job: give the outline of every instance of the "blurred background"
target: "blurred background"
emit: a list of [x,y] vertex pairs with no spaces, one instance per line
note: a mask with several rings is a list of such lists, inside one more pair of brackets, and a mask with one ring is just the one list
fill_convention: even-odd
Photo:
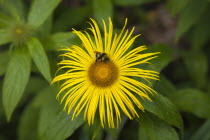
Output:
[[[0,140],[45,140],[50,139],[87,140],[91,139],[102,140],[175,140],[179,139],[192,140],[210,140],[210,77],[209,73],[210,53],[209,41],[210,35],[210,0],[0,0]],[[58,68],[57,63],[62,59],[57,56],[62,52],[56,51],[64,46],[80,45],[81,43],[77,36],[71,32],[73,28],[80,30],[84,30],[89,26],[87,22],[90,18],[94,18],[102,28],[102,24],[101,19],[108,21],[108,16],[112,19],[115,31],[119,32],[122,28],[127,17],[128,19],[127,29],[131,30],[134,25],[135,29],[134,35],[141,34],[134,43],[133,48],[143,45],[148,46],[148,52],[155,52],[160,51],[161,53],[157,59],[151,61],[152,65],[142,67],[160,72],[160,81],[153,82],[153,87],[159,94],[152,96],[153,102],[144,101],[145,112],[139,112],[141,117],[134,120],[128,120],[127,116],[122,116],[122,121],[119,127],[114,129],[106,128],[101,128],[100,123],[95,122],[93,126],[88,126],[84,121],[82,116],[77,117],[74,121],[71,121],[71,116],[62,111],[62,106],[56,98],[56,94],[58,90],[57,86],[50,86],[50,83]]]

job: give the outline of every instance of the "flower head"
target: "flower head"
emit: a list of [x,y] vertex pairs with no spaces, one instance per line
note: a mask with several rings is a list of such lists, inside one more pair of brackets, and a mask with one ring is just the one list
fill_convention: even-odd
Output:
[[[138,115],[135,106],[142,110],[145,110],[141,103],[137,98],[137,95],[144,99],[151,100],[147,93],[152,94],[156,92],[145,84],[135,79],[134,77],[142,78],[147,81],[150,79],[158,80],[158,72],[141,69],[141,64],[146,63],[150,60],[156,57],[156,53],[139,53],[147,48],[144,46],[137,47],[131,50],[130,49],[134,41],[139,35],[132,37],[132,33],[134,32],[134,27],[130,32],[125,29],[127,22],[126,18],[125,24],[122,30],[119,34],[113,34],[113,27],[111,19],[109,17],[109,26],[107,27],[106,23],[102,20],[104,27],[104,33],[102,34],[95,20],[91,19],[90,26],[91,27],[84,31],[78,31],[73,28],[73,32],[82,40],[82,47],[74,45],[62,50],[66,51],[66,53],[60,55],[65,58],[57,65],[61,65],[60,69],[68,69],[65,73],[59,75],[54,78],[52,83],[60,81],[63,81],[60,87],[60,90],[57,96],[63,93],[61,101],[66,103],[64,107],[68,113],[73,112],[72,120],[83,110],[84,112],[84,119],[88,121],[88,124],[92,124],[98,111],[102,127],[106,124],[110,127],[115,127],[121,119],[121,113],[123,112],[131,119]],[[92,36],[88,33],[92,33]]]
[[33,32],[32,28],[24,23],[18,23],[10,25],[12,26],[10,30],[10,34],[9,34],[11,39],[15,45],[19,45],[21,46],[25,42],[32,36],[32,32]]

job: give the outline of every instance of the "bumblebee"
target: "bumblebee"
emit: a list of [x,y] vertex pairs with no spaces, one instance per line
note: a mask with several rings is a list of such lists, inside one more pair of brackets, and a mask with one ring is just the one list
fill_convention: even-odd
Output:
[[96,60],[95,63],[100,62],[105,62],[109,61],[109,59],[106,53],[94,51],[95,53]]

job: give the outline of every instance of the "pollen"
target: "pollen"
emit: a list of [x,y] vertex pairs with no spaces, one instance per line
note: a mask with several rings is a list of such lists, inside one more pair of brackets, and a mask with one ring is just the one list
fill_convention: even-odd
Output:
[[88,72],[88,76],[89,80],[93,83],[92,84],[98,87],[105,88],[110,86],[114,84],[117,80],[119,76],[118,68],[117,67],[113,62],[109,61],[110,62],[101,62],[93,63],[90,67]]

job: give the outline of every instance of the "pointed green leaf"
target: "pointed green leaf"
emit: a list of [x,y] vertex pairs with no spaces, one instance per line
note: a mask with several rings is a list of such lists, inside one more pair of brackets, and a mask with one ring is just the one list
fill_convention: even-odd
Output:
[[8,51],[3,51],[5,52],[1,52],[0,55],[0,76],[4,74],[5,74],[6,70],[9,60],[9,58]]
[[39,93],[43,95],[41,106],[40,115],[38,125],[38,135],[39,139],[47,139],[46,135],[46,131],[49,129],[49,125],[56,119],[56,117],[61,105],[59,103],[56,99],[55,96],[58,91],[57,90],[57,89],[51,87],[47,87],[49,88],[46,88]]
[[37,140],[37,128],[39,113],[39,109],[35,107],[30,104],[24,111],[20,119],[20,123],[18,129],[18,139],[21,140]]
[[36,65],[41,73],[45,78],[48,82],[51,82],[52,79],[51,78],[49,64],[47,56],[43,47],[39,40],[36,38],[32,38],[27,42],[27,46],[32,57]]
[[140,122],[139,135],[139,140],[179,140],[178,134],[177,134],[175,129],[167,123],[155,116],[149,113],[146,112],[141,114],[141,118],[138,118],[139,124]]
[[51,15],[53,11],[61,1],[62,0],[34,0],[31,7],[28,17],[28,24],[29,24],[36,28],[37,27],[38,27],[42,24],[43,24],[46,19]]
[[38,31],[40,38],[43,38],[49,35],[50,35],[52,28],[52,21],[53,23],[52,19],[53,21],[52,16],[49,16],[45,21],[38,29]]
[[145,52],[152,53],[159,52],[161,53],[157,54],[157,58],[155,58],[150,61],[152,63],[149,65],[147,65],[145,69],[148,69],[160,72],[160,71],[168,65],[173,59],[175,50],[170,46],[163,44],[156,44],[150,47],[148,47],[148,50],[143,52],[143,53]]
[[176,40],[177,40],[186,32],[197,22],[200,17],[205,11],[208,7],[208,2],[205,0],[191,0],[189,4],[187,6],[181,13],[179,18],[177,30],[176,35]]
[[176,93],[177,91],[175,85],[172,84],[165,76],[161,75],[160,77],[160,81],[156,82],[154,85],[154,89],[159,93],[167,97],[173,102],[173,97]]
[[185,65],[186,65],[189,75],[194,82],[195,84],[198,88],[203,88],[201,87],[205,86],[208,70],[208,59],[206,55],[207,54],[205,54],[201,52],[198,51],[194,52],[186,52],[183,56]]
[[200,91],[196,89],[186,89],[176,90],[175,86],[167,79],[165,77],[161,76],[161,78],[160,82],[155,83],[154,86],[157,92],[166,96],[171,99],[172,102],[177,105],[177,106],[180,110],[190,112],[200,117],[205,118],[209,117],[210,113],[210,109],[208,104],[210,103],[210,96],[208,96],[208,94],[203,93]]
[[39,107],[40,109],[40,113],[38,125],[38,139],[44,139],[42,140],[48,139],[59,140],[68,138],[76,129],[82,125],[84,121],[82,113],[72,121],[71,119],[72,115],[73,114],[68,115],[67,113],[63,111],[62,107],[56,99],[55,96],[58,91],[58,89],[57,88],[47,87],[40,92],[38,97],[33,101],[33,106],[35,107]]
[[[139,68],[147,70],[152,70],[158,72],[162,71],[173,59],[174,55],[174,51],[175,52],[170,46],[162,44],[158,44],[154,45],[150,47],[148,47],[148,50],[141,52],[144,53],[153,53],[160,52],[156,55],[157,57],[151,60],[150,61],[151,64],[142,64],[138,65]],[[144,79],[135,77],[134,78],[140,81],[145,83],[146,84],[149,84],[144,82],[146,81]],[[150,80],[151,84],[152,83],[156,82],[154,80]]]
[[[55,94],[51,94],[56,92],[58,91],[54,88],[48,86],[37,93],[34,99],[28,104],[21,117],[20,124],[18,128],[18,138],[21,140],[26,140],[30,139],[34,140],[41,139],[39,136],[40,132],[40,127],[42,130],[47,128],[44,126],[48,126],[49,124],[49,120],[52,121],[52,113],[48,114],[52,109],[50,111],[46,110],[48,108],[51,106],[52,108],[55,106],[51,103],[57,102],[55,98]],[[46,116],[45,117],[45,121],[43,122],[43,111],[47,111],[45,112],[44,112]],[[58,110],[54,108],[54,112],[56,112]],[[44,107],[45,108],[45,107],[47,108],[43,110]],[[58,105],[60,104],[58,103],[57,103]]]
[[[31,63],[31,59],[26,48],[16,48],[12,53],[8,66],[5,77],[3,85],[3,103],[7,118],[7,120],[10,120],[10,118],[13,112],[16,107],[22,96],[28,81],[29,80]],[[26,46],[22,46],[20,47],[24,47]]]
[[28,102],[28,98],[29,99],[34,96],[38,94],[36,93],[38,93],[45,88],[49,86],[49,84],[46,80],[41,77],[38,77],[37,75],[35,76],[31,76],[26,87],[23,98],[22,98],[20,103],[19,105],[21,106]]
[[0,80],[0,120],[4,115],[4,113],[2,99],[2,90],[3,80]]
[[98,21],[98,23],[102,30],[103,28],[102,18],[103,19],[104,19],[107,25],[109,23],[108,20],[109,16],[111,19],[113,16],[113,8],[112,1],[110,0],[93,0],[93,4],[94,16],[97,21]]
[[1,7],[4,11],[8,12],[11,16],[15,18],[15,20],[19,21],[23,20],[24,16],[24,10],[23,1],[21,0],[3,0],[5,1],[0,1]]
[[119,139],[119,137],[121,133],[122,132],[124,127],[126,123],[129,119],[128,118],[125,114],[122,114],[121,117],[121,121],[119,125],[119,127],[115,128],[107,128],[106,131],[107,132],[106,139],[111,140],[115,140]]
[[154,114],[163,120],[176,127],[182,132],[183,130],[183,124],[181,116],[178,111],[175,105],[167,98],[163,96],[159,93],[160,94],[155,94],[154,96],[150,96],[150,97],[152,100],[153,101],[144,100],[140,98],[139,99],[146,110],[151,113]]
[[0,29],[0,45],[2,45],[10,42],[11,40],[9,36],[9,33],[7,29]]
[[42,90],[43,89],[47,87],[48,85],[49,87],[49,83],[41,77],[35,76],[31,76],[29,80],[28,84],[25,90],[25,93],[30,95],[31,94],[36,94]]
[[[40,117],[41,107],[48,105],[49,102],[52,98],[49,99],[50,96],[54,97],[52,93],[52,91],[53,91],[51,87],[47,87],[39,92],[35,98],[31,101],[30,102],[25,109],[21,117],[20,122],[18,129],[18,139],[22,140],[26,140],[30,139],[35,140],[39,139],[38,134],[38,126],[40,121]],[[48,117],[50,117],[49,115]]]
[[[155,115],[169,123],[171,125],[175,126],[181,130],[179,131],[183,131],[183,124],[182,119],[175,105],[167,98],[161,95],[161,93],[159,93],[152,96],[151,94],[150,98],[152,99],[152,102],[147,100],[143,100],[142,98],[138,98],[141,102],[145,109],[146,110],[151,113],[155,114]],[[150,61],[152,63],[149,65],[139,65],[139,67],[144,68],[142,69],[153,70],[158,72],[160,71],[171,62],[173,58],[174,50],[168,46],[161,44],[159,44],[152,47],[146,51],[144,52],[159,52],[161,53],[156,55],[159,56]],[[142,79],[135,78],[138,80],[141,80],[142,82]],[[147,84],[149,83],[144,83]]]
[[196,89],[192,89],[190,88],[188,89],[183,89],[179,90],[176,94],[173,95],[173,101],[177,106],[180,110],[193,113],[199,117],[204,118],[209,118],[210,116],[210,105],[209,107],[210,101],[210,97],[209,95],[202,92]]
[[75,130],[81,126],[84,122],[84,118],[82,113],[80,113],[77,117],[72,120],[72,114],[74,113],[69,114],[69,115],[65,112],[61,111],[56,117],[50,124],[47,130],[46,135],[48,139],[52,139],[57,140],[65,139],[72,135]]
[[77,35],[71,32],[59,32],[61,33],[57,33],[52,35],[44,42],[44,46],[47,48],[45,49],[49,51],[52,50],[57,50],[62,49],[63,46],[67,46],[68,47],[72,45],[81,45],[81,41],[80,40],[77,36]]
[[0,12],[0,26],[1,28],[5,28],[9,26],[10,24],[11,26],[12,21],[11,17],[10,17],[6,14],[2,12]]
[[[103,133],[100,120],[99,121],[99,117],[96,117],[94,121],[94,124],[90,125],[89,126],[86,122],[82,127],[82,133],[81,137],[82,135],[81,139],[85,139],[96,140],[101,140],[103,135],[101,134]],[[111,140],[110,138],[109,140]]]

